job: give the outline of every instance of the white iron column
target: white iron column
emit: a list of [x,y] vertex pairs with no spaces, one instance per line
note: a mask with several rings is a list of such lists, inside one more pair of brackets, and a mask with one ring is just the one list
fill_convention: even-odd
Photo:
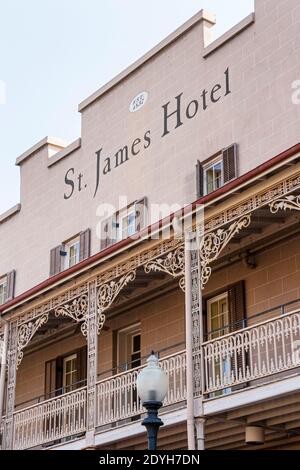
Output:
[[88,319],[87,326],[88,324],[87,339],[88,344],[87,365],[87,426],[86,441],[88,446],[93,446],[95,433],[96,421],[96,393],[97,371],[98,338],[98,324],[97,317],[98,319],[97,304],[97,293],[96,280],[89,282],[89,296]]
[[16,375],[17,367],[18,326],[17,321],[16,320],[10,324],[9,332],[8,349],[8,373],[7,388],[6,411],[6,420],[4,436],[3,448],[8,450],[13,448],[13,418],[15,402]]
[[192,286],[191,263],[191,246],[190,233],[186,233],[185,238],[185,311],[186,333],[186,350],[187,372],[187,424],[188,446],[188,450],[195,450],[195,433],[194,410],[194,385],[193,362],[193,337],[192,330],[193,332],[192,315]]
[[[185,294],[186,326],[187,376],[187,418],[188,446],[189,450],[196,450],[196,437],[195,433],[196,427],[195,416],[202,416],[202,408],[196,411],[201,401],[202,395],[203,366],[202,361],[201,348],[203,341],[202,295],[200,269],[200,258],[199,253],[200,239],[197,233],[193,232],[188,232],[185,237],[185,283],[186,287]],[[196,399],[198,405],[196,408]]]
[[1,423],[3,413],[4,401],[4,396],[5,384],[6,376],[7,354],[8,339],[9,333],[9,326],[8,322],[5,321],[4,326],[4,332],[2,348],[1,361],[0,385],[0,421]]
[[196,423],[196,434],[197,446],[197,450],[205,450],[205,418],[196,418],[195,425]]

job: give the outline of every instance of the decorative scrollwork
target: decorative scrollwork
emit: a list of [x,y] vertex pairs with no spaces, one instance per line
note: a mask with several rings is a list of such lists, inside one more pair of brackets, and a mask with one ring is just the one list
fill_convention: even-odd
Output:
[[106,319],[106,318],[105,314],[98,310],[97,319],[97,331],[99,335],[105,323]]
[[271,213],[275,214],[279,212],[281,210],[287,211],[288,210],[295,210],[300,211],[300,196],[299,196],[290,195],[283,198],[278,199],[272,202],[269,206],[270,207]]
[[228,244],[233,237],[240,232],[243,228],[247,228],[251,222],[251,214],[249,214],[237,221],[232,224],[229,228],[225,229],[220,229],[215,232],[212,232],[205,235],[203,237],[200,241],[200,252],[201,274],[201,288],[203,289],[209,280],[211,275],[212,270],[210,264],[217,259],[220,254]]
[[99,318],[98,325],[98,329],[103,327],[105,321],[105,317],[102,313],[109,308],[112,304],[122,289],[128,285],[128,284],[136,279],[136,269],[118,279],[117,281],[111,281],[105,284],[103,284],[98,288],[97,297],[97,303]]
[[24,348],[28,345],[30,341],[38,329],[43,325],[48,322],[49,314],[46,314],[42,316],[19,327],[18,331],[17,346],[17,370],[23,359],[23,352]]
[[84,294],[79,297],[75,299],[70,303],[66,304],[55,309],[55,317],[63,316],[68,317],[74,320],[79,323],[85,320],[88,310],[88,294]]
[[185,276],[184,276],[180,279],[179,284],[179,286],[184,293],[186,288],[185,281]]
[[184,245],[178,247],[175,251],[170,252],[164,256],[151,261],[145,264],[144,269],[147,274],[151,272],[164,272],[174,277],[178,277],[184,275],[185,265],[185,258]]
[[87,338],[88,330],[87,320],[88,316],[88,294],[84,294],[79,297],[75,299],[70,303],[68,303],[55,309],[55,317],[64,316],[70,318],[78,323],[82,322],[81,329],[83,336]]

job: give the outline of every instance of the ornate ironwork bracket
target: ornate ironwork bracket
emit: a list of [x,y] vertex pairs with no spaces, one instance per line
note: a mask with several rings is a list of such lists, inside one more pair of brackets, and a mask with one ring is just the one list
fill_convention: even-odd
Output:
[[180,245],[177,249],[173,251],[168,253],[162,257],[156,259],[146,263],[144,267],[145,273],[149,274],[151,272],[163,272],[175,278],[181,276],[179,283],[180,288],[185,292],[185,258],[184,245]]
[[201,290],[206,285],[210,278],[212,271],[210,264],[218,258],[220,254],[236,234],[238,234],[243,228],[247,228],[251,222],[251,214],[248,214],[232,224],[229,228],[225,229],[220,229],[215,232],[212,232],[204,235],[200,241],[200,250],[201,278]]
[[22,361],[24,353],[23,352],[24,348],[29,344],[34,335],[41,326],[48,322],[49,316],[48,313],[41,316],[34,320],[29,322],[22,325],[18,328],[17,343],[17,369],[18,369]]
[[136,270],[133,270],[120,278],[116,281],[111,281],[107,283],[103,284],[98,288],[97,295],[97,301],[98,315],[97,322],[98,332],[100,332],[105,322],[105,318],[104,311],[111,307],[111,306],[121,291],[123,289],[131,282],[133,282],[136,278]]
[[70,318],[78,323],[82,322],[81,329],[83,335],[87,338],[87,326],[88,304],[88,294],[84,294],[79,297],[75,299],[70,303],[64,305],[55,309],[55,317],[64,316]]
[[280,198],[272,202],[269,206],[272,214],[276,214],[277,213],[281,210],[287,211],[288,210],[295,210],[300,211],[300,196],[289,195],[282,198]]

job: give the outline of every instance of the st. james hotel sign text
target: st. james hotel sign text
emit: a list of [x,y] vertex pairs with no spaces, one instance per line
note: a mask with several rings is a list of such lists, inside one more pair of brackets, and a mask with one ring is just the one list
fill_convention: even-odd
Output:
[[[162,132],[161,137],[164,138],[175,130],[184,125],[189,121],[197,117],[200,112],[204,112],[212,105],[223,99],[231,93],[230,74],[229,68],[227,68],[222,79],[210,89],[203,89],[199,95],[190,101],[186,99],[183,92],[162,106]],[[145,131],[143,135],[134,139],[130,144],[126,144],[122,146],[111,156],[106,155],[103,147],[96,151],[95,172],[95,177],[93,193],[95,198],[98,193],[101,186],[101,179],[129,161],[129,159],[137,157],[142,152],[147,151],[150,147],[152,142],[151,137],[151,129]],[[64,195],[64,199],[68,200],[74,195],[75,191],[80,192],[88,186],[84,181],[84,176],[82,172],[76,173],[75,168],[70,168],[65,175],[65,179],[66,189]]]

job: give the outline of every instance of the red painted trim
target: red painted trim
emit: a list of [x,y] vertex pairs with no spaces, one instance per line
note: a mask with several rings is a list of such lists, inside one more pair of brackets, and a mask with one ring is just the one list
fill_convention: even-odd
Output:
[[[181,215],[182,211],[180,211],[146,228],[137,234],[134,239],[130,238],[119,242],[112,246],[81,262],[69,269],[52,277],[47,279],[9,302],[0,306],[0,313],[1,313],[22,301],[53,285],[63,279],[82,270],[84,268],[90,266],[96,262],[122,248],[129,246],[133,240],[138,240],[160,229],[177,215]],[[220,188],[220,189],[192,203],[187,209],[193,210],[198,206],[209,202],[223,195],[242,184],[259,175],[279,163],[283,162],[297,153],[300,152],[300,142],[294,146],[269,160],[252,170]]]

